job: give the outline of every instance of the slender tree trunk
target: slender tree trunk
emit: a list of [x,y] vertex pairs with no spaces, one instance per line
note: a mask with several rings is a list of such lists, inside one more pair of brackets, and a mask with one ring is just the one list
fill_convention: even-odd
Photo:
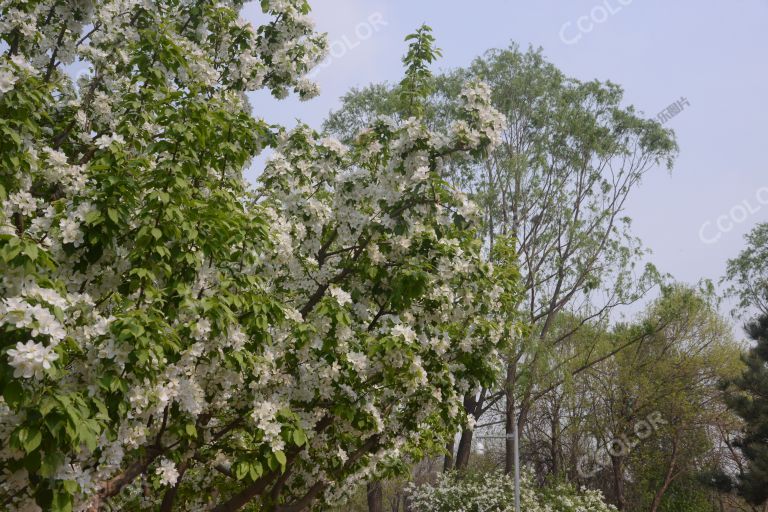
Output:
[[661,486],[656,493],[652,502],[649,512],[657,512],[659,506],[664,495],[675,477],[675,469],[677,454],[677,439],[674,439],[672,443],[672,451],[670,460],[664,480]]
[[444,458],[443,472],[448,472],[452,470],[454,465],[454,457],[455,439],[454,435],[446,444],[446,454]]
[[381,481],[377,480],[367,484],[367,494],[368,512],[383,512],[383,493]]
[[412,509],[410,497],[410,493],[407,489],[403,496],[403,512],[413,512]]
[[395,492],[393,496],[389,500],[390,512],[400,512],[400,505],[403,495],[401,492]]
[[512,474],[515,468],[514,451],[514,441],[513,437],[515,425],[517,418],[515,411],[515,405],[514,387],[516,371],[516,364],[511,362],[507,364],[506,386],[505,392],[506,396],[505,421],[505,474]]
[[513,474],[515,465],[514,454],[514,423],[516,420],[515,415],[508,411],[505,420],[505,463],[504,472],[508,475]]
[[530,400],[530,395],[528,392],[518,403],[517,413],[518,415],[517,422],[518,420],[518,432],[522,437],[522,433],[527,421],[527,419],[531,406]]
[[626,509],[626,503],[623,474],[623,460],[619,457],[611,457],[612,471],[616,504],[617,509],[621,511]]
[[551,472],[554,477],[558,476],[561,470],[560,461],[561,430],[560,419],[560,403],[558,397],[555,395],[555,403],[552,411],[551,426],[551,444],[550,448],[551,466]]

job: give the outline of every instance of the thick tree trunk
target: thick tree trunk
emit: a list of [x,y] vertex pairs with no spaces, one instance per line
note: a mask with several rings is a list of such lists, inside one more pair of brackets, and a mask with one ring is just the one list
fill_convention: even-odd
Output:
[[462,471],[467,469],[469,462],[473,437],[473,431],[466,429],[462,431],[456,455],[455,468],[458,471]]
[[410,494],[408,490],[407,489],[403,496],[403,512],[413,512],[412,506],[411,503]]
[[[458,471],[463,471],[468,467],[473,437],[473,430],[464,429],[461,434],[457,451],[454,468]],[[476,419],[480,416],[479,410],[482,406],[484,391],[481,391],[479,400],[475,393],[468,393],[464,398],[464,405],[465,411]]]
[[381,481],[376,480],[367,484],[367,494],[368,512],[383,512],[383,493]]

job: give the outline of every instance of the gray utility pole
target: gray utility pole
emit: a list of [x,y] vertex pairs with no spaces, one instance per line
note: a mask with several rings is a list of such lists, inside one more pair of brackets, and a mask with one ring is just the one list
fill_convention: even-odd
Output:
[[513,442],[514,450],[513,448],[514,464],[515,500],[515,512],[520,512],[520,472],[519,449],[518,420],[517,419],[516,408],[513,408]]
[[[513,423],[513,431],[512,435],[513,439],[514,475],[514,480],[515,494],[514,498],[515,504],[515,512],[520,512],[520,470],[519,447],[518,425],[516,407],[513,411],[514,420]],[[505,440],[509,438],[509,434],[502,436],[476,436],[480,439],[503,439]]]

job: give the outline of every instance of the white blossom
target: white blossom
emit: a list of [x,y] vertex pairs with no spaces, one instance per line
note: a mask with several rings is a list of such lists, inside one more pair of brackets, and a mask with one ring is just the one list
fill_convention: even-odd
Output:
[[156,468],[155,473],[160,477],[159,481],[161,485],[167,486],[171,486],[175,485],[179,477],[179,473],[174,463],[166,458],[163,458],[160,462],[158,467]]
[[80,228],[79,222],[75,218],[71,217],[70,218],[62,219],[60,225],[61,234],[63,243],[68,244],[72,244],[77,247],[83,244],[84,238],[84,234]]
[[96,146],[100,149],[104,149],[108,147],[113,143],[124,144],[125,141],[123,136],[119,134],[114,134],[110,135],[103,135],[96,139]]
[[346,292],[342,289],[336,286],[330,286],[329,289],[331,296],[342,306],[352,303],[352,299],[350,294]]
[[412,342],[416,341],[417,337],[416,333],[411,326],[402,324],[398,324],[393,326],[390,332],[394,336],[400,336],[404,338],[408,342]]
[[0,69],[0,93],[6,93],[12,90],[15,84],[18,79],[10,70],[6,69]]
[[33,340],[30,340],[25,343],[18,342],[14,348],[8,350],[9,363],[14,369],[13,377],[42,379],[47,371],[52,367],[52,363],[58,359],[58,354],[56,354],[51,346],[47,347]]

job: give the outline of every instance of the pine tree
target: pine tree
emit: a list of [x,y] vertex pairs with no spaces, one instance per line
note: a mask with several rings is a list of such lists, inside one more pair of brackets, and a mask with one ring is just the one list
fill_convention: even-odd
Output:
[[753,504],[760,504],[768,500],[768,314],[763,314],[746,326],[746,330],[750,339],[757,343],[745,356],[744,361],[747,367],[743,374],[731,383],[727,401],[730,408],[745,421],[744,431],[737,443],[748,462],[744,472],[739,476],[738,488],[741,495]]

